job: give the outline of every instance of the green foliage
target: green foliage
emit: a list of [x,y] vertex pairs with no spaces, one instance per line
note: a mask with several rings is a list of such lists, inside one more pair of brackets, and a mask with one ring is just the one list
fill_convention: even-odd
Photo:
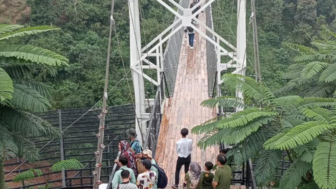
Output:
[[13,83],[11,79],[7,73],[0,67],[0,104],[4,102],[6,100],[10,100],[12,98],[13,88]]
[[305,177],[308,171],[311,170],[312,166],[310,163],[308,163],[298,160],[296,160],[296,161],[292,163],[290,167],[289,167],[281,178],[280,183],[280,188],[294,188],[298,186],[300,184],[302,176],[303,177]]
[[280,133],[280,134],[276,136],[277,140],[272,142],[269,142],[269,145],[266,145],[265,148],[270,149],[282,149],[280,150],[291,149],[296,147],[299,145],[305,144],[311,141],[325,131],[335,128],[336,126],[327,124],[322,122],[314,121],[310,121],[312,122],[306,122],[293,128],[286,133]]
[[54,172],[58,172],[64,170],[69,170],[80,169],[84,168],[83,164],[81,164],[78,160],[74,159],[67,159],[69,160],[64,160],[53,165],[51,169]]
[[25,171],[17,175],[13,180],[15,182],[19,182],[32,179],[36,177],[38,177],[42,176],[42,171],[38,169],[32,169]]
[[255,173],[255,175],[257,182],[257,184],[261,185],[266,183],[267,182],[272,180],[273,179],[272,176],[275,175],[276,171],[276,169],[278,166],[278,162],[282,159],[282,155],[281,151],[274,151],[266,150],[262,150],[259,155],[259,159],[258,157]]
[[[23,110],[27,110],[35,112],[44,112],[48,110],[51,106],[47,99],[45,98],[36,90],[27,86],[19,84],[15,84],[14,86],[14,90],[12,103],[14,106],[19,108]],[[24,104],[23,101],[27,101]]]
[[17,26],[14,26],[11,30],[10,27],[7,27],[7,31],[4,31],[3,35],[0,27],[0,41],[5,40],[7,40],[11,38],[21,37],[29,35],[33,35],[37,34],[51,31],[55,30],[59,30],[59,28],[52,27],[48,26],[44,26],[32,27],[22,28],[22,26],[20,26],[21,29],[14,31],[15,30]]
[[317,149],[315,153],[313,162],[314,178],[316,182],[321,189],[326,189],[335,188],[336,186],[336,143],[333,141],[329,142],[321,142],[317,147]]

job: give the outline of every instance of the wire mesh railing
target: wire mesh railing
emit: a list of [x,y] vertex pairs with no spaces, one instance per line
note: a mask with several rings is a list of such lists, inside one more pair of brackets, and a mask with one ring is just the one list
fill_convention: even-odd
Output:
[[[218,59],[217,54],[217,50],[214,44],[207,40],[206,44],[207,62],[208,83],[209,98],[210,97],[214,97],[215,96],[214,91],[215,91],[215,87],[217,72],[217,63]],[[206,19],[206,24],[209,28],[214,29],[212,13],[212,9],[211,5],[205,9]],[[209,31],[207,29],[206,34],[209,38],[214,39],[214,35]],[[207,0],[208,3],[209,0]]]
[[153,106],[151,108],[150,120],[148,124],[147,129],[144,145],[144,148],[147,148],[151,150],[153,154],[153,157],[155,157],[155,154],[159,135],[160,131],[160,127],[162,119],[162,105],[164,101],[166,94],[167,88],[165,80],[165,76],[162,72],[161,77],[161,82],[159,86],[157,87],[157,91],[155,97]]
[[[177,32],[169,39],[164,55],[164,70],[166,77],[167,82],[167,86],[170,92],[170,96],[173,96],[174,92],[177,73],[179,62],[180,55],[184,33],[184,29],[182,28]],[[183,7],[187,8],[189,4],[189,1],[185,0],[180,0],[179,4]],[[172,31],[176,29],[182,23],[178,23],[172,30]],[[182,11],[178,9],[178,13],[182,15]],[[178,19],[176,16],[175,21]]]
[[[14,171],[6,178],[6,182],[9,187],[13,189],[39,187],[49,185],[49,188],[75,187],[78,188],[92,187],[93,180],[92,173],[95,168],[95,155],[97,139],[96,135],[99,124],[99,119],[100,109],[72,109],[70,110],[62,110],[52,111],[38,115],[54,126],[64,132],[60,139],[56,139],[51,142],[44,148],[40,152],[40,158],[38,162],[34,163],[27,162]],[[103,159],[102,180],[108,182],[111,170],[118,152],[118,141],[127,139],[125,132],[127,129],[135,127],[135,118],[133,105],[125,105],[127,106],[109,107],[106,121],[105,144],[106,147],[103,154]],[[51,172],[50,168],[54,163],[67,159],[76,159],[86,166],[83,169],[60,172]],[[16,175],[32,168],[42,170],[43,176],[31,180],[18,183],[14,183],[13,180]],[[5,174],[10,174],[8,173],[24,161],[18,159],[17,161],[13,160],[5,162]],[[50,139],[40,137],[33,140],[34,144],[38,149],[50,141]],[[78,117],[81,117],[78,121]]]

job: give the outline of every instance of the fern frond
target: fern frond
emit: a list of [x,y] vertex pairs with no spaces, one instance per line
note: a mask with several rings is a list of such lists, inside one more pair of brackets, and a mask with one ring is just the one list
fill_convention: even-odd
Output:
[[230,156],[234,156],[234,161],[238,164],[245,162],[246,162],[250,159],[255,158],[256,154],[257,154],[261,151],[263,147],[262,146],[265,141],[266,141],[269,134],[263,127],[258,130],[258,131],[253,133],[246,138],[245,140],[238,144],[233,146],[233,148],[225,155],[229,158]]
[[227,144],[236,144],[241,142],[245,139],[250,135],[255,132],[262,126],[268,123],[273,120],[272,119],[267,117],[265,118],[260,118],[253,121],[245,125],[246,126],[231,128],[224,128],[213,134],[197,144],[200,146],[207,147],[220,144],[220,143]]
[[13,180],[15,182],[21,182],[27,180],[33,179],[33,178],[42,176],[42,171],[39,169],[32,169],[25,171],[17,175]]
[[31,71],[28,67],[24,65],[20,65],[16,66],[10,65],[11,66],[6,66],[2,67],[8,74],[10,77],[14,79],[19,78],[26,79],[31,77],[32,76]]
[[320,85],[318,85],[314,87],[311,87],[307,94],[304,96],[309,97],[325,97],[328,95],[326,94],[332,93],[335,88],[336,87],[323,85],[322,84]]
[[289,108],[298,106],[303,100],[300,96],[283,96],[285,97],[281,97],[274,99],[273,98],[271,102],[274,106],[281,107],[287,107]]
[[308,47],[303,45],[288,43],[283,43],[284,46],[285,44],[285,46],[290,48],[291,49],[301,53],[302,54],[315,54],[316,52],[316,50],[310,47]]
[[226,74],[222,77],[226,85],[231,89],[235,89],[243,92],[243,94],[247,97],[255,100],[262,103],[267,103],[268,101],[269,100],[274,98],[274,96],[270,89],[266,87],[262,84],[257,82],[253,79],[252,78],[239,75],[231,74]]
[[24,36],[33,35],[46,32],[57,30],[60,30],[60,28],[53,27],[49,26],[35,26],[37,27],[32,27],[22,28],[18,30],[4,33],[2,34],[0,34],[0,41],[5,40],[12,39],[10,38],[20,37]]
[[333,113],[329,110],[324,108],[319,107],[316,107],[312,108],[307,108],[301,109],[302,114],[306,116],[307,118],[311,118],[315,120],[323,123],[327,123],[331,120],[332,114]]
[[216,107],[217,105],[221,107],[229,108],[233,107],[234,108],[245,108],[249,106],[245,104],[244,104],[243,100],[238,98],[232,97],[217,97],[215,98],[206,100],[201,103],[202,106],[212,108]]
[[305,97],[298,107],[298,109],[306,108],[317,107],[335,107],[336,105],[336,99],[331,98],[327,98],[311,97]]
[[300,71],[298,70],[296,71],[290,71],[283,74],[282,73],[282,78],[285,79],[293,79],[297,78],[301,76],[301,69]]
[[217,118],[212,118],[214,119],[211,119],[200,125],[193,127],[191,131],[192,133],[197,134],[212,132],[214,132],[215,131],[218,124]]
[[239,112],[238,112],[234,114],[229,118],[222,120],[218,121],[216,128],[220,129],[223,128],[231,128],[244,126],[249,123],[259,118],[264,118],[266,117],[275,119],[274,118],[279,114],[276,112],[267,111],[263,110],[259,110],[258,108],[249,108]]
[[336,79],[336,63],[329,65],[321,74],[319,80],[319,81],[327,83],[334,82]]
[[[0,153],[5,155],[5,158],[14,158],[18,151],[18,149],[14,141],[14,139],[10,131],[7,129],[5,124],[1,122],[0,123]],[[4,109],[0,109],[1,112]]]
[[78,160],[74,159],[67,159],[69,160],[64,160],[55,164],[51,167],[51,170],[54,172],[59,172],[63,170],[75,170],[84,168],[83,164],[81,164]]
[[315,182],[316,182],[321,189],[327,189],[336,188],[336,142],[334,141],[332,142],[321,142],[318,146],[314,156],[313,165],[313,173]]
[[275,174],[276,174],[276,170],[278,167],[278,163],[281,159],[282,161],[282,152],[278,150],[262,150],[259,155],[257,162],[255,174],[257,184],[262,185],[274,178]]
[[324,62],[317,61],[313,61],[313,62],[308,63],[302,71],[301,74],[301,76],[308,79],[313,77],[317,75],[320,72],[326,67],[329,65],[328,63]]
[[0,120],[1,120],[8,126],[11,131],[14,131],[19,134],[23,134],[26,136],[41,136],[57,138],[60,136],[58,130],[54,128],[51,124],[44,120],[30,113],[9,108],[3,108],[1,112],[0,113]]
[[51,106],[48,100],[41,95],[35,90],[26,86],[19,84],[14,84],[14,91],[12,101],[11,101],[14,106],[20,108],[24,110],[36,112],[44,112],[48,110]]
[[48,50],[42,48],[36,47],[29,45],[5,45],[7,46],[2,45],[1,47],[0,45],[0,57],[15,58],[40,64],[48,65],[53,66],[57,66],[68,65],[68,59],[58,54]]
[[263,145],[266,150],[269,150],[274,149],[274,144],[280,139],[285,136],[290,129],[288,128],[281,130],[278,134],[267,140]]
[[280,138],[270,146],[269,145],[270,149],[279,149],[284,150],[291,149],[303,144],[307,143],[311,141],[319,135],[323,133],[325,131],[329,129],[335,128],[335,126],[321,122],[315,121],[310,121],[297,126],[288,131],[285,135]]
[[308,171],[312,168],[312,164],[300,161],[301,160],[295,160],[291,165],[285,172],[282,176],[280,182],[280,188],[287,189],[295,188],[299,185],[301,181],[301,177],[305,177]]
[[320,141],[316,138],[310,142],[303,145],[301,145],[295,148],[294,150],[297,155],[298,159],[299,159],[304,162],[311,163],[312,163],[314,154],[317,146],[318,146],[319,142]]
[[39,94],[48,99],[51,98],[52,87],[49,86],[43,83],[29,80],[30,81],[26,80],[22,80],[24,81],[20,81],[20,84],[24,85],[32,89],[33,89],[39,93]]
[[6,33],[12,32],[19,29],[24,27],[25,26],[17,25],[12,25],[4,24],[0,24],[0,36]]
[[6,72],[6,71],[1,68],[0,69],[0,105],[3,101],[7,100],[11,100],[12,99],[13,91],[14,91],[13,86],[13,82],[9,75]]

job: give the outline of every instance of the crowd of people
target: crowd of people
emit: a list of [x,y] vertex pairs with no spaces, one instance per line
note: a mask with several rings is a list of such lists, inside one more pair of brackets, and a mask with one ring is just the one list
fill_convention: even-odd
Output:
[[[157,189],[160,183],[158,183],[160,174],[165,174],[164,172],[160,172],[159,167],[152,156],[152,151],[148,149],[143,150],[140,143],[136,138],[137,137],[135,129],[130,129],[126,132],[130,140],[130,143],[124,140],[119,142],[120,157],[114,162],[118,164],[119,168],[115,173],[112,182],[112,189]],[[189,133],[188,129],[185,128],[181,130],[181,139],[176,142],[177,161],[176,163],[175,182],[170,186],[174,189],[179,189],[180,171],[184,165],[185,176],[183,184],[183,189],[230,189],[232,173],[230,166],[227,165],[227,160],[226,156],[227,150],[222,149],[216,159],[216,165],[209,161],[204,164],[203,172],[199,164],[191,161],[192,145],[193,141],[187,137]]]

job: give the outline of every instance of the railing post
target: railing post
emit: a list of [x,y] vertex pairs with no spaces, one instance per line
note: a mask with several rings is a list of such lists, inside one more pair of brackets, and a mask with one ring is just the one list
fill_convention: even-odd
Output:
[[[60,157],[61,161],[64,161],[64,142],[63,133],[62,118],[62,114],[61,110],[58,110],[59,122],[59,127],[61,135],[60,140]],[[66,171],[62,170],[62,186],[64,187],[66,186],[65,177],[65,172]]]

